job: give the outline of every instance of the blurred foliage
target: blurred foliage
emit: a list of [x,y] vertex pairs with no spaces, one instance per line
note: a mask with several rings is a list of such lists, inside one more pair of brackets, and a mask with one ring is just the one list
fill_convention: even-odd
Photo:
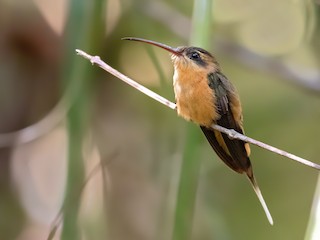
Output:
[[[94,81],[90,80],[94,78],[93,69],[83,63],[73,52],[76,47],[88,49],[92,51],[101,49],[101,45],[104,33],[105,0],[96,1],[74,0],[69,3],[69,13],[65,31],[65,62],[63,70],[62,84],[66,85],[66,94],[71,107],[67,116],[67,123],[69,140],[68,145],[68,168],[65,197],[63,211],[63,227],[61,237],[63,240],[79,239],[81,235],[79,230],[78,221],[79,210],[81,206],[81,197],[76,198],[85,180],[85,175],[82,146],[84,145],[85,135],[87,131],[88,117],[93,113],[89,109],[92,98],[92,91],[94,88]],[[88,235],[83,230],[82,234]]]
[[[73,6],[67,1],[33,0],[0,0],[0,136],[27,127],[45,117],[67,92],[75,95],[79,102],[74,121],[80,121],[79,126],[69,119],[74,134],[84,130],[69,143],[62,137],[68,134],[63,115],[59,124],[51,127],[59,130],[60,136],[51,131],[34,141],[0,149],[0,210],[0,239],[44,239],[49,232],[51,224],[62,203],[66,171],[57,171],[67,165],[65,161],[70,145],[83,159],[85,171],[93,160],[104,162],[108,188],[97,180],[87,187],[91,190],[81,207],[87,210],[78,217],[83,227],[79,232],[93,239],[113,239],[155,239],[159,240],[172,238],[179,175],[186,142],[190,141],[185,127],[193,125],[177,117],[175,113],[100,70],[96,69],[84,60],[72,55],[75,48],[83,48],[90,53],[99,55],[112,66],[157,92],[173,100],[173,94],[170,88],[173,70],[168,54],[158,49],[152,49],[156,59],[152,61],[143,45],[119,41],[121,37],[132,36],[147,38],[175,46],[188,44],[191,31],[194,1],[178,1],[108,0],[101,12],[106,11],[105,17],[93,17],[89,30],[82,16],[90,16],[94,7],[81,8],[80,1],[73,0]],[[237,87],[242,100],[246,133],[252,137],[319,163],[318,126],[320,119],[320,101],[318,88],[312,88],[320,84],[319,3],[307,0],[260,1],[216,0],[212,2],[212,20],[208,23],[212,28],[212,37],[208,49],[216,55],[225,73]],[[252,147],[252,160],[259,183],[275,222],[274,226],[270,227],[255,195],[245,178],[230,171],[216,156],[205,139],[198,141],[199,154],[193,158],[201,163],[192,230],[192,239],[303,239],[307,226],[318,172],[258,148]],[[278,63],[262,71],[263,61],[249,64],[251,55],[244,54],[240,60],[231,48],[221,48],[221,41],[230,43],[236,49],[244,49],[258,57]],[[101,191],[108,191],[102,202],[106,204],[106,210],[98,201]],[[97,226],[101,218],[107,218],[104,231]],[[79,19],[68,25],[71,11]],[[283,72],[288,72],[299,81],[299,85],[286,76]],[[95,47],[80,43],[90,39]],[[75,74],[65,79],[69,71]],[[94,68],[98,74],[89,75]],[[94,158],[90,153],[95,148]],[[67,181],[79,181],[73,178]],[[50,141],[43,141],[50,136]]]
[[291,52],[304,42],[309,39],[313,32],[315,24],[315,16],[314,3],[308,0],[306,1],[299,0],[295,1],[289,0],[275,1],[260,1],[248,0],[244,1],[238,0],[215,0],[214,17],[219,22],[233,24],[232,28],[235,35],[243,45],[254,51],[264,54],[273,55],[285,54]]

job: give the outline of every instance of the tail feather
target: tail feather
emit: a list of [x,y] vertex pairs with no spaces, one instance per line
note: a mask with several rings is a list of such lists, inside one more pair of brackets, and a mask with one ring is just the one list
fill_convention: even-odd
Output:
[[265,201],[262,194],[257,182],[253,174],[247,174],[248,179],[250,182],[260,202],[262,206],[270,224],[273,225],[273,219]]

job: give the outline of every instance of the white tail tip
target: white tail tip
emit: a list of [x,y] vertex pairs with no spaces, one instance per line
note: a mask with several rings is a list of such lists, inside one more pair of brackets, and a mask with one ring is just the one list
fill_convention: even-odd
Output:
[[272,225],[274,224],[273,219],[265,201],[258,185],[256,180],[254,176],[251,177],[247,175],[248,178],[258,198],[260,202],[262,207],[263,207],[265,213],[270,224]]

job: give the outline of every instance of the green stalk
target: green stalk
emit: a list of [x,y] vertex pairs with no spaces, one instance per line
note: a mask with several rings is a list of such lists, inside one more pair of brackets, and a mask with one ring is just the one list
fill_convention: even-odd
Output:
[[212,14],[212,8],[213,0],[195,0],[194,5],[193,17],[192,22],[192,29],[190,39],[190,45],[193,45],[207,49],[211,48],[210,47],[212,28],[212,17],[211,12]]
[[[153,48],[147,45],[145,46],[146,50],[156,70],[159,77],[160,83],[160,88],[159,90],[162,96],[169,98],[169,99],[173,97],[172,94],[172,84],[170,84],[166,81],[167,77],[166,77],[164,72],[161,66],[160,62],[155,53]],[[165,126],[165,123],[164,124]]]
[[159,76],[160,82],[160,86],[162,90],[166,89],[167,84],[168,85],[165,79],[166,79],[164,72],[158,59],[154,51],[150,46],[146,45],[146,50],[153,64],[154,65]]
[[313,204],[310,215],[306,233],[304,239],[307,240],[315,240],[320,238],[320,192],[320,176],[319,174],[317,184],[314,196]]
[[[177,199],[175,213],[175,217],[173,233],[173,240],[186,240],[191,239],[193,223],[195,203],[197,194],[197,190],[199,179],[201,160],[199,157],[199,144],[201,141],[202,137],[200,129],[196,126],[188,123],[186,130],[187,134],[180,175]],[[192,31],[190,39],[190,43],[195,46],[203,47],[208,49],[211,30],[211,22],[212,0],[195,0],[194,7],[192,25]]]
[[104,18],[103,6],[104,0],[89,1],[83,0],[71,0],[69,5],[70,7],[69,16],[66,27],[65,34],[65,58],[63,76],[63,81],[67,86],[66,95],[70,106],[70,110],[67,116],[68,138],[68,167],[66,188],[63,212],[63,225],[61,239],[66,240],[81,239],[79,232],[78,221],[78,214],[81,200],[78,197],[85,180],[84,177],[84,166],[82,152],[83,139],[87,129],[87,116],[90,116],[89,110],[88,106],[93,85],[93,72],[91,67],[85,62],[77,57],[75,53],[75,48],[81,48],[93,51],[98,45],[96,39],[102,39],[104,31],[102,22]]

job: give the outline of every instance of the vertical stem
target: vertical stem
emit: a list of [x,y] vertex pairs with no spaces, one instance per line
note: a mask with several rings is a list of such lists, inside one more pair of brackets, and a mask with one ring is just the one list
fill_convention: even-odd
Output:
[[313,240],[320,239],[320,176],[319,174],[315,193],[314,196],[313,204],[310,215],[307,229],[304,240]]
[[65,59],[63,73],[63,83],[67,85],[66,94],[71,107],[67,116],[68,138],[68,167],[66,188],[63,212],[63,225],[61,237],[62,240],[72,240],[81,239],[78,224],[78,214],[81,200],[78,196],[84,182],[84,165],[82,153],[82,149],[83,139],[86,132],[87,119],[90,115],[88,106],[92,88],[94,82],[89,78],[93,78],[93,72],[92,68],[78,58],[74,53],[74,49],[78,47],[82,47],[86,49],[93,50],[98,46],[96,38],[101,41],[104,32],[104,28],[102,23],[104,18],[104,9],[102,6],[105,1],[101,0],[88,1],[84,0],[71,0],[69,6],[69,14],[65,32]]
[[211,16],[213,0],[195,0],[194,5],[193,17],[192,22],[192,29],[190,39],[190,45],[195,45],[207,49],[210,47],[212,28],[212,14]]
[[194,126],[189,126],[188,124],[187,129],[187,136],[181,169],[179,183],[177,199],[175,217],[173,236],[173,240],[186,240],[191,239],[192,231],[194,210],[197,192],[201,160],[198,158],[199,154],[198,147],[201,135],[199,129]]
[[78,213],[80,205],[80,200],[75,197],[80,190],[82,184],[84,180],[84,169],[82,155],[81,150],[83,134],[84,134],[84,124],[83,117],[81,111],[83,107],[80,101],[74,104],[70,110],[67,121],[68,125],[68,131],[69,139],[68,143],[69,147],[68,158],[68,171],[66,191],[65,197],[64,208],[64,217],[63,224],[62,235],[61,239],[80,239],[78,228]]
[[[196,126],[189,124],[186,129],[187,133],[187,137],[185,147],[181,169],[179,183],[174,224],[173,235],[173,240],[186,240],[191,239],[195,204],[197,194],[197,190],[199,178],[201,159],[199,159],[199,142],[201,142],[201,131]],[[211,0],[195,0],[194,5],[192,31],[191,37],[190,37],[192,45],[208,48],[211,23]]]

